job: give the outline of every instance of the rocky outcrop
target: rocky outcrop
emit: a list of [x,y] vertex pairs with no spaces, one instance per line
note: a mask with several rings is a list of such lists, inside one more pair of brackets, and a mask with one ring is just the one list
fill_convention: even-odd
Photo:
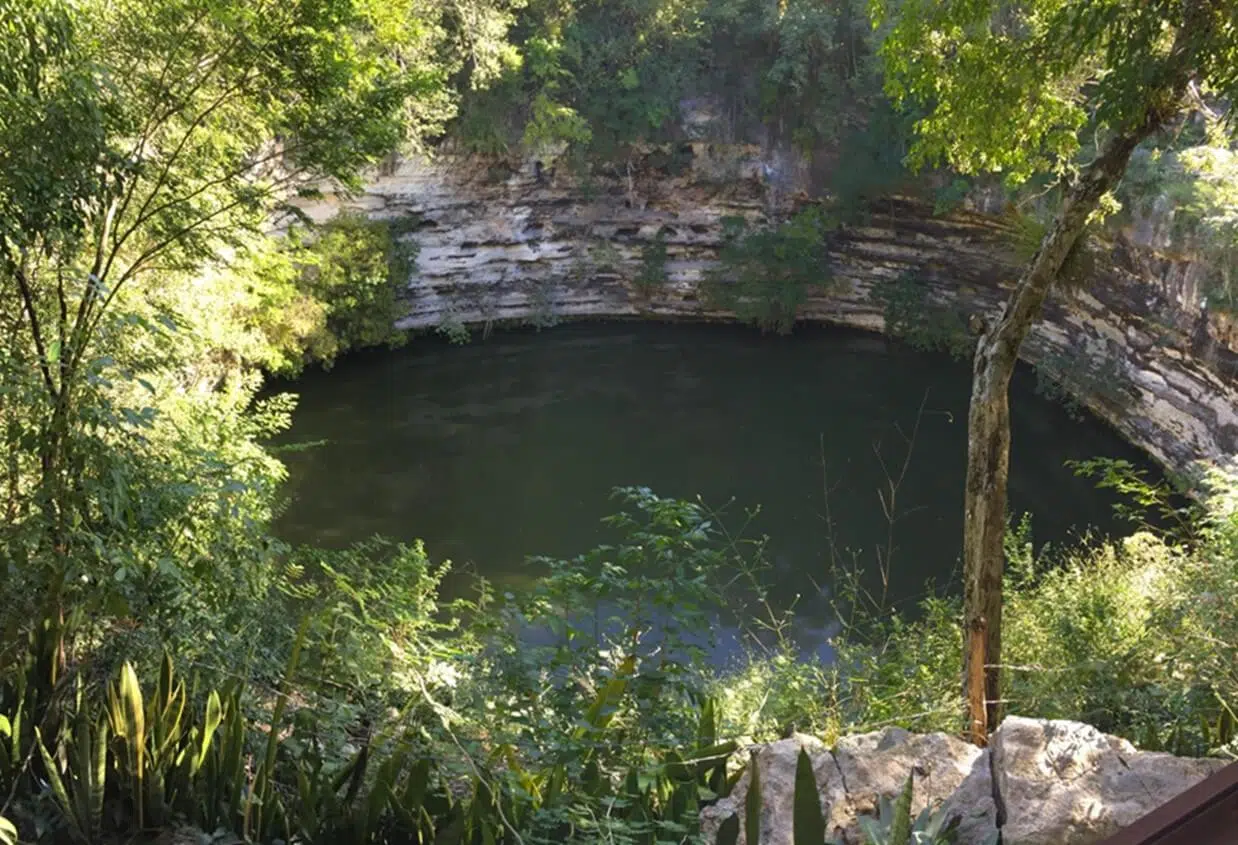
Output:
[[[832,751],[813,738],[800,735],[752,750],[753,758],[760,767],[762,804],[760,842],[764,845],[793,845],[792,810],[796,764],[801,747],[810,754],[829,837],[851,845],[863,842],[857,818],[874,814],[879,796],[896,798],[913,768],[916,773],[913,814],[927,807],[961,817],[957,845],[985,845],[996,842],[1000,830],[1002,845],[1092,845],[1225,766],[1224,761],[1139,752],[1128,743],[1080,723],[1011,717],[1002,722],[986,751],[944,734],[915,735],[897,728],[841,739]],[[749,772],[744,772],[731,794],[703,811],[702,824],[707,842],[715,841],[720,824],[732,815],[739,817],[742,841]]]
[[1139,752],[1128,741],[1107,735],[1080,723],[1013,718],[1006,720],[998,731],[992,748],[996,795],[1000,795],[1005,809],[1003,841],[1012,845],[1063,845],[1095,842],[1135,822],[1140,817],[1226,765],[1222,760],[1178,758],[1168,754]]
[[[769,222],[806,197],[786,159],[757,147],[693,141],[674,149],[649,150],[620,167],[575,177],[551,160],[528,160],[518,165],[443,155],[434,161],[399,160],[375,176],[361,195],[347,198],[330,194],[305,208],[312,217],[327,218],[345,204],[376,217],[402,221],[419,248],[416,271],[408,286],[405,328],[428,329],[524,322],[542,325],[573,318],[726,319],[728,315],[709,306],[700,284],[716,260],[727,218]],[[1180,471],[1198,459],[1220,460],[1238,450],[1238,359],[1232,327],[1203,309],[1189,262],[1165,259],[1129,241],[1105,261],[1086,293],[1057,295],[1048,305],[1022,352],[1027,361],[1053,366],[1065,363],[1085,376],[1074,383],[1079,400],[1166,466]],[[1018,272],[1007,245],[1006,227],[994,216],[964,210],[940,217],[923,202],[893,198],[873,205],[861,223],[843,228],[825,256],[841,284],[811,295],[800,311],[801,317],[880,331],[884,328],[883,308],[872,296],[875,283],[905,276],[926,287],[928,300],[969,314],[994,315]],[[666,244],[665,279],[642,294],[633,283],[653,243]]]

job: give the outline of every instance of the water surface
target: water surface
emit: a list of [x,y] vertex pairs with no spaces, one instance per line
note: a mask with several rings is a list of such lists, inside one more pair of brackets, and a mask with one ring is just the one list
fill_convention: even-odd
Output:
[[[797,607],[797,634],[807,649],[818,648],[833,626],[829,598],[836,564],[864,568],[868,587],[895,605],[908,606],[930,586],[957,591],[970,367],[941,355],[921,353],[876,335],[830,327],[799,327],[790,337],[766,336],[740,326],[604,323],[502,333],[459,347],[425,337],[398,351],[353,355],[328,372],[311,372],[290,386],[301,398],[287,442],[326,441],[325,445],[287,454],[290,506],[276,527],[287,539],[339,547],[378,533],[405,540],[424,538],[431,555],[483,574],[503,590],[521,590],[536,575],[527,555],[573,556],[610,537],[598,521],[616,509],[608,494],[617,485],[645,485],[664,496],[697,498],[742,524],[745,509],[760,506],[749,533],[769,535],[773,568],[767,575],[776,604]],[[1012,384],[1013,436],[1010,487],[1011,509],[1032,512],[1037,542],[1064,542],[1090,527],[1113,531],[1112,498],[1072,474],[1065,461],[1100,456],[1144,460],[1109,428],[1094,420],[1074,421],[1060,405],[1034,394],[1035,374],[1021,369]],[[879,576],[879,561],[888,560],[888,580]]]

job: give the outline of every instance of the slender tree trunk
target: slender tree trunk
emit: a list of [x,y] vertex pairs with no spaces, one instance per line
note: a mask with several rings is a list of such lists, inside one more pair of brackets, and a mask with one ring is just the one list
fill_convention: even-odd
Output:
[[[964,631],[984,630],[984,714],[969,713],[969,733],[974,733],[977,724],[995,726],[999,718],[1002,611],[1003,543],[1006,521],[1010,431],[1008,388],[1020,347],[1066,259],[1103,195],[1118,182],[1135,147],[1161,125],[1168,112],[1150,105],[1144,120],[1137,126],[1111,138],[1100,153],[1068,188],[1059,213],[1032,261],[1022,275],[997,322],[983,331],[975,354],[969,416],[969,434],[964,527],[965,607]],[[1188,80],[1185,73],[1180,83],[1157,92],[1171,95],[1170,102],[1178,102]],[[964,685],[972,676],[973,649],[964,644]],[[973,690],[965,689],[965,700],[980,700]],[[1152,102],[1167,100],[1150,96]]]

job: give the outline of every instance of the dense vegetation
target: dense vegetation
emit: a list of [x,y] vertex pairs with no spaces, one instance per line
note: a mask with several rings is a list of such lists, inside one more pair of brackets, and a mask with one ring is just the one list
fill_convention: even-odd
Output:
[[[827,235],[871,194],[910,184],[901,163],[919,106],[896,109],[888,99],[865,4],[759,0],[452,2],[368,0],[0,0],[0,509],[0,748],[1,840],[96,842],[154,838],[176,826],[253,841],[639,842],[691,840],[698,805],[727,790],[734,742],[806,729],[826,736],[891,723],[958,730],[963,715],[956,684],[960,608],[952,598],[929,599],[916,622],[884,617],[857,586],[839,605],[850,624],[834,666],[799,660],[759,590],[762,543],[733,537],[700,505],[662,499],[644,488],[618,491],[623,542],[543,565],[547,574],[528,596],[498,596],[482,582],[469,602],[442,602],[437,589],[448,568],[420,548],[376,540],[346,551],[289,547],[270,532],[284,470],[265,443],[290,420],[292,398],[255,399],[263,373],[293,374],[361,346],[397,344],[398,285],[412,258],[407,226],[342,215],[325,224],[303,219],[291,201],[330,179],[347,187],[396,149],[442,143],[493,153],[566,146],[565,160],[581,168],[622,166],[638,144],[678,140],[681,101],[710,98],[738,140],[763,134],[806,152],[836,156],[833,202],[767,228],[733,232],[709,295],[765,328],[787,330],[808,285],[828,282],[819,268]],[[1033,555],[1022,530],[1010,534],[1008,696],[1022,712],[1087,719],[1146,745],[1196,753],[1232,750],[1237,627],[1231,595],[1238,540],[1232,485],[1218,475],[1202,510],[1182,516],[1182,532]],[[1145,143],[1119,196],[1130,214],[1160,192],[1187,200],[1177,236],[1213,256],[1234,252],[1234,159],[1210,112],[1185,124],[1176,141]],[[726,604],[745,624],[753,659],[722,678],[701,659],[715,613]],[[934,313],[929,331],[911,318],[931,310],[897,283],[882,291],[891,312],[932,344],[968,345],[951,315]],[[657,243],[643,255],[641,286],[655,291],[667,256]],[[1157,505],[1164,497],[1115,466],[1104,478]],[[917,182],[947,205],[963,190],[952,173]],[[1217,262],[1217,302],[1230,301],[1228,264]]]

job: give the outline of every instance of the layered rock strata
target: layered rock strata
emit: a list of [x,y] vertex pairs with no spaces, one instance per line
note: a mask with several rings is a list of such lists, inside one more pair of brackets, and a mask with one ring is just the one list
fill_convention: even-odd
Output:
[[[375,175],[359,197],[329,195],[305,207],[312,217],[324,219],[346,206],[394,222],[419,248],[415,273],[407,282],[405,328],[455,330],[522,322],[543,326],[567,319],[604,318],[726,319],[729,315],[712,307],[701,285],[716,262],[728,217],[760,224],[778,219],[808,197],[760,147],[692,142],[675,149],[649,152],[621,169],[575,178],[550,161],[529,160],[517,165],[443,154],[434,160],[399,160]],[[1238,451],[1238,335],[1223,315],[1209,314],[1197,288],[1200,272],[1189,260],[1164,258],[1132,233],[1101,259],[1085,292],[1055,294],[1022,351],[1025,360],[1059,370],[1064,364],[1081,377],[1065,380],[1077,399],[1170,470],[1184,471],[1198,460],[1221,461]],[[1006,225],[996,216],[966,210],[938,216],[925,202],[896,197],[873,204],[859,222],[842,227],[823,255],[838,283],[808,295],[799,317],[880,331],[884,328],[883,304],[873,297],[874,284],[903,276],[926,288],[928,301],[963,314],[991,318],[1000,309],[1017,274]],[[664,277],[652,286],[635,284],[651,248],[665,243]]]

